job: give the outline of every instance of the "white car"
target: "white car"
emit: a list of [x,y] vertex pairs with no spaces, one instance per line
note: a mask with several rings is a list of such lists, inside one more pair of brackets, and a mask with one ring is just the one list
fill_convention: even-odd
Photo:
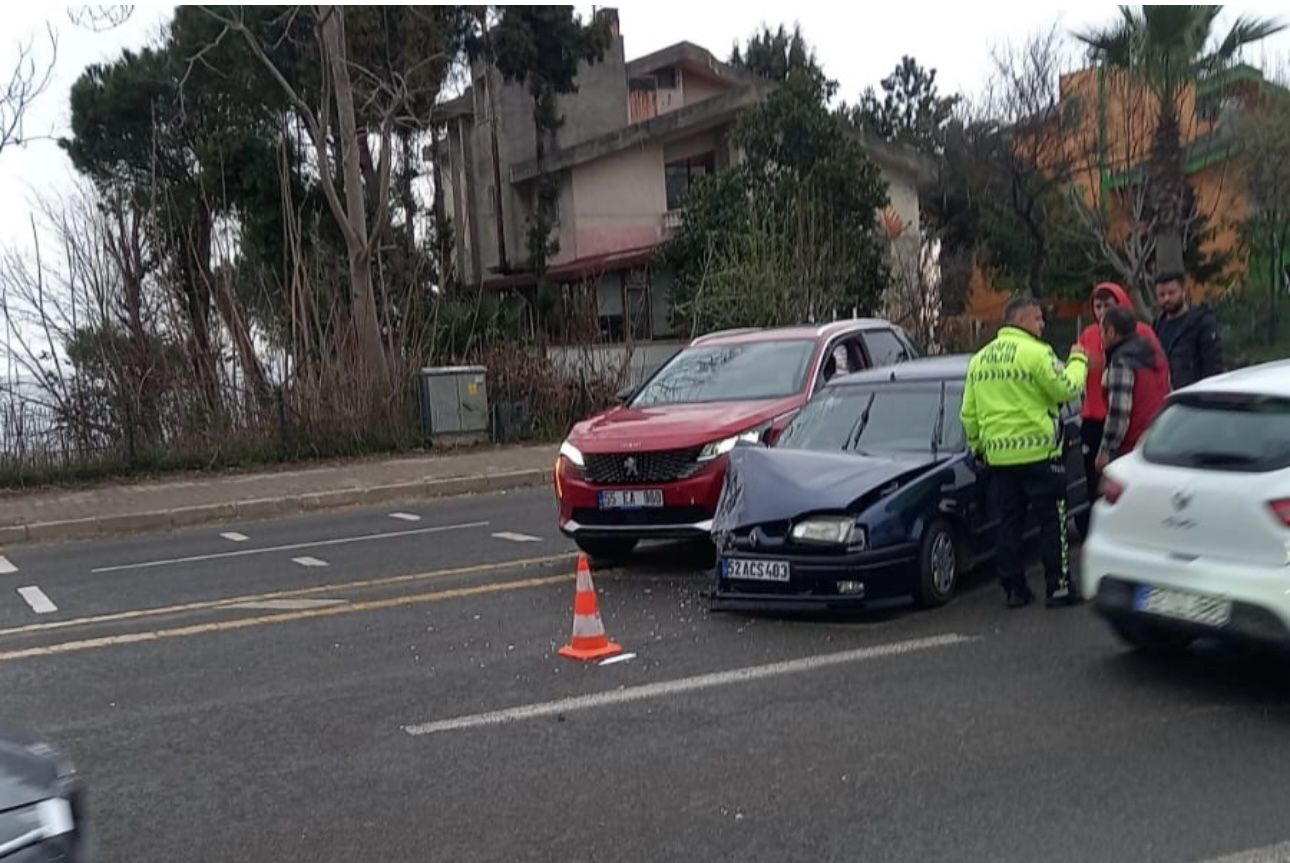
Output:
[[1202,636],[1290,645],[1290,361],[1279,361],[1211,378],[1174,393],[1136,451],[1108,466],[1083,552],[1083,595],[1095,599],[1095,608],[1124,640],[1146,650],[1181,650]]

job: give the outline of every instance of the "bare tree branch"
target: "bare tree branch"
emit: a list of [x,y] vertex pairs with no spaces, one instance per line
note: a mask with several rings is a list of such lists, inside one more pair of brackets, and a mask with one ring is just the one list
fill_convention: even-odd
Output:
[[67,17],[71,23],[96,33],[103,33],[122,25],[132,18],[135,9],[134,5],[84,5],[67,7]]
[[58,50],[58,36],[52,25],[46,24],[46,34],[49,42],[50,54],[48,61],[38,61],[34,52],[35,42],[34,37],[18,45],[19,54],[8,81],[0,86],[0,153],[8,146],[20,146],[28,140],[24,134],[24,121],[31,106],[45,91],[49,85],[56,62]]

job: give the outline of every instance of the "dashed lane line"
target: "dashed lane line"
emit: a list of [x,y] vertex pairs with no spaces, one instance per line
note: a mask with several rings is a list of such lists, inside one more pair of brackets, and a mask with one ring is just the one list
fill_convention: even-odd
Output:
[[326,561],[315,557],[307,556],[292,558],[292,562],[304,567],[312,568],[325,567],[329,565]]
[[7,557],[0,555],[0,575],[16,573],[18,570],[17,566],[12,563]]
[[493,538],[519,543],[523,543],[542,542],[541,538],[533,535],[515,532],[506,531],[492,534]]
[[121,622],[150,617],[227,608],[242,604],[386,587],[445,578],[478,575],[512,569],[520,569],[564,563],[572,563],[575,555],[565,554],[513,560],[378,578],[231,597],[166,606],[148,608],[0,629],[0,636],[12,636],[68,628]]
[[5,662],[163,640],[219,633],[300,621],[429,603],[482,595],[527,589],[572,582],[576,576],[570,574],[556,575],[495,583],[371,601],[300,610],[186,626],[64,642],[47,645],[0,652],[0,662]]
[[404,512],[394,512],[389,514],[389,517],[393,519],[409,522],[417,522],[421,520],[421,516],[416,514]]
[[335,605],[345,604],[348,600],[338,599],[278,599],[236,604],[227,607],[233,609],[290,611],[325,607]]
[[220,537],[231,542],[240,543],[248,541],[249,537],[245,534],[238,532],[231,531],[229,532],[220,533]]
[[53,613],[58,610],[56,606],[43,591],[40,587],[33,585],[17,588],[17,592],[26,602],[34,613],[41,614]]
[[712,673],[607,691],[407,726],[402,729],[409,735],[420,736],[449,731],[501,725],[576,711],[678,695],[728,685],[811,671],[833,666],[907,654],[924,650],[953,646],[975,641],[975,637],[951,633],[942,635],[909,640]]
[[374,541],[412,536],[489,527],[489,522],[481,521],[458,524],[442,525],[408,530],[353,536],[226,552],[149,561],[94,568],[90,571],[95,574],[128,570],[151,568],[168,565],[223,559],[269,553]]

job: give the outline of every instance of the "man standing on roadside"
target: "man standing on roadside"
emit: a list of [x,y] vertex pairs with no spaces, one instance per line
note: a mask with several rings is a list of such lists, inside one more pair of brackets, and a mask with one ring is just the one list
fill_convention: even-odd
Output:
[[1085,352],[1076,344],[1066,365],[1042,338],[1045,323],[1042,308],[1035,298],[1022,297],[1011,300],[1005,310],[1005,322],[994,341],[977,353],[970,363],[960,415],[973,453],[989,467],[997,532],[997,568],[1009,608],[1021,608],[1034,600],[1025,576],[1026,549],[1024,539],[1027,512],[1033,507],[1040,527],[1039,550],[1044,565],[1049,607],[1067,606],[1079,601],[1071,586],[1066,504],[1066,475],[1063,460],[1064,437],[1060,415],[1061,406],[1079,397],[1087,378],[1088,364]]
[[1170,390],[1168,368],[1154,346],[1137,331],[1138,320],[1131,310],[1121,307],[1113,307],[1104,314],[1102,324],[1102,338],[1106,352],[1105,391],[1107,395],[1108,410],[1103,434],[1095,465],[1099,473],[1113,460],[1133,450],[1162,408]]
[[1163,272],[1155,279],[1157,300],[1160,308],[1160,313],[1153,325],[1169,364],[1172,386],[1179,389],[1223,372],[1224,363],[1217,319],[1208,305],[1194,306],[1189,302],[1184,275],[1176,272]]

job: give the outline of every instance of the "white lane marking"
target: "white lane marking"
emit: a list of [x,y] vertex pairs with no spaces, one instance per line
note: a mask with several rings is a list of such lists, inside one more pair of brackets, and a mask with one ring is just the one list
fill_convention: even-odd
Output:
[[318,558],[309,556],[292,558],[293,563],[306,567],[325,567],[329,565],[327,562]]
[[220,534],[221,537],[229,541],[239,543],[248,541],[249,537],[247,535],[237,532],[225,532]]
[[421,520],[421,516],[416,514],[404,512],[396,512],[388,514],[390,518],[409,522],[417,522]]
[[35,613],[40,614],[52,613],[57,611],[57,607],[39,587],[32,585],[17,588],[17,591]]
[[1285,863],[1290,860],[1290,842],[1283,842],[1277,844],[1243,851],[1217,858],[1213,858],[1201,863]]
[[599,666],[607,666],[630,660],[636,658],[637,654],[633,653],[625,653],[607,658],[598,663]]
[[7,557],[0,555],[0,574],[9,574],[17,572],[18,570],[17,566],[12,563]]
[[221,559],[309,548],[330,546],[453,531],[489,527],[489,521],[436,526],[407,530],[305,542],[269,547],[150,561],[94,568],[91,573],[101,573]]
[[844,664],[906,654],[929,649],[951,646],[979,640],[973,637],[952,633],[943,635],[904,641],[718,672],[475,714],[403,727],[408,735],[419,736],[448,731],[491,726],[594,708],[682,694],[737,683],[744,683]]
[[277,599],[243,603],[225,606],[221,608],[256,610],[291,611],[318,608],[348,603],[348,600],[332,599]]
[[495,538],[508,541],[520,543],[541,542],[541,538],[539,537],[527,534],[507,531],[494,533],[491,535]]

